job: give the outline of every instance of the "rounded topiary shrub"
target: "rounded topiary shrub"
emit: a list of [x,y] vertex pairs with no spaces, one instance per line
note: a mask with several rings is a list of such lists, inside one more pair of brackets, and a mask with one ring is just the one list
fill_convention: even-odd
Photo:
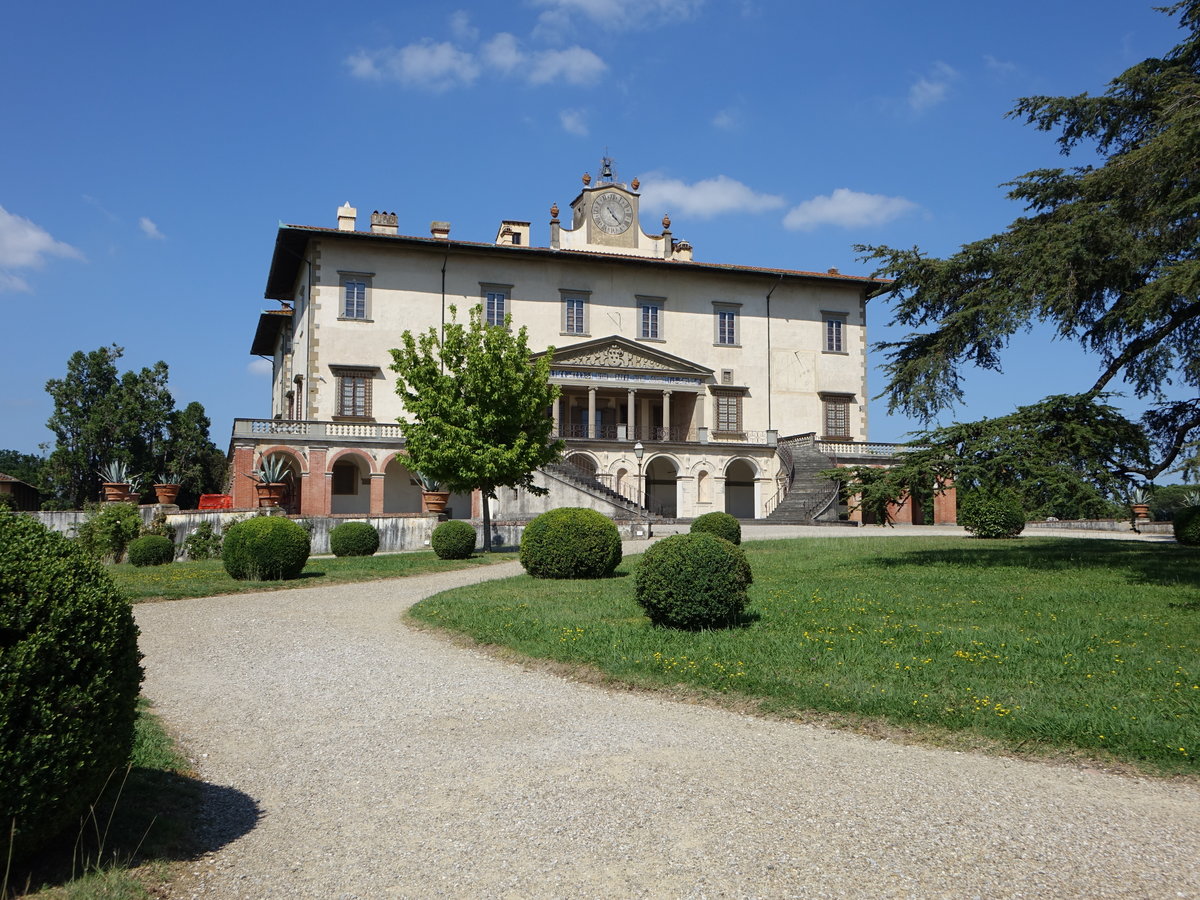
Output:
[[226,530],[223,541],[222,558],[225,569],[231,577],[240,580],[284,580],[298,577],[306,564],[310,550],[310,540],[308,532],[298,524],[283,516],[257,517],[234,524]]
[[746,590],[752,579],[750,566],[741,548],[707,531],[670,536],[651,546],[645,553],[634,575],[635,597],[654,625],[691,630],[732,626],[736,623],[746,607],[747,597]]
[[138,567],[162,565],[173,562],[175,554],[175,543],[169,538],[162,535],[148,534],[136,539],[129,544],[126,551],[128,562]]
[[569,507],[549,511],[538,516],[526,527],[520,545],[520,561],[530,575],[540,578],[601,578],[610,576],[621,561],[622,555],[620,534],[612,520],[595,510]]
[[1015,538],[1022,532],[1026,524],[1024,512],[1017,498],[1009,494],[993,494],[974,492],[965,497],[958,510],[958,521],[968,532],[982,538]]
[[476,531],[470,524],[461,520],[448,520],[438,525],[434,530],[431,537],[431,547],[440,559],[468,559],[473,553],[476,546]]
[[690,529],[691,533],[704,532],[714,534],[736,544],[740,544],[741,538],[741,529],[740,524],[736,518],[727,512],[710,512],[697,517],[692,523]]
[[371,556],[378,550],[380,542],[378,531],[369,523],[361,522],[344,522],[333,528],[329,535],[329,544],[331,552],[337,557],[350,556]]
[[14,856],[21,857],[70,826],[77,831],[79,819],[97,799],[110,775],[124,767],[129,759],[141,677],[136,627],[129,604],[100,565],[76,544],[25,515],[0,514],[0,819],[6,855],[10,828],[15,820]]
[[1191,546],[1200,546],[1200,506],[1188,506],[1176,511],[1173,520],[1173,530],[1176,541],[1181,544]]

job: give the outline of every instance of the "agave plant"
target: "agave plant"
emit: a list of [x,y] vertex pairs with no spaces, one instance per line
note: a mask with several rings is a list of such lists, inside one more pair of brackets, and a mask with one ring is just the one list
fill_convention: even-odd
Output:
[[1131,505],[1145,505],[1149,503],[1152,497],[1153,491],[1153,486],[1147,483],[1133,485],[1129,493],[1129,501]]
[[284,482],[290,473],[290,469],[287,457],[281,454],[273,454],[262,458],[258,469],[254,470],[251,474],[262,482],[274,484]]
[[171,472],[158,474],[156,484],[180,484],[179,476]]
[[126,462],[118,460],[111,460],[103,464],[97,471],[103,483],[114,484],[125,484],[130,483],[129,468]]
[[413,474],[416,479],[421,485],[423,490],[427,492],[437,492],[443,489],[442,483],[436,479],[418,470],[413,469]]

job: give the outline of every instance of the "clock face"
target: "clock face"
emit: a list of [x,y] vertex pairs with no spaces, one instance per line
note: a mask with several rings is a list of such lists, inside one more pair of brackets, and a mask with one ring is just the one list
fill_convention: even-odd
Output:
[[630,227],[633,219],[633,210],[630,201],[620,194],[613,192],[605,192],[596,197],[592,205],[592,219],[596,226],[603,231],[609,234],[615,235],[623,233]]

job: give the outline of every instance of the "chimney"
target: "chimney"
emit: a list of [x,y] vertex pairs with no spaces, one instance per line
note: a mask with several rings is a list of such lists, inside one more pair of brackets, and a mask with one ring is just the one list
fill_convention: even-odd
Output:
[[394,211],[390,213],[386,212],[374,211],[371,216],[371,229],[372,233],[394,235],[398,234],[397,215]]
[[430,223],[430,233],[435,238],[448,241],[451,228],[451,223],[443,221],[434,221]]
[[838,267],[829,267],[827,274],[836,275],[840,274]]
[[356,227],[356,220],[357,210],[349,205],[348,200],[344,205],[338,208],[337,213],[338,230],[343,231],[354,231]]

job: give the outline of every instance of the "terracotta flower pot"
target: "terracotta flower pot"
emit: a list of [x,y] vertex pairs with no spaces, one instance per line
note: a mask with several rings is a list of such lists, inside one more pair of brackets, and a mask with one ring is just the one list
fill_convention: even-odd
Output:
[[286,489],[286,483],[281,482],[273,483],[263,483],[261,482],[255,485],[258,498],[258,503],[260,507],[278,507]]
[[128,499],[130,491],[130,483],[109,483],[107,482],[102,484],[105,502],[123,502]]
[[434,513],[439,514],[444,512],[450,497],[450,492],[446,491],[422,491],[422,498],[423,508],[426,513]]
[[154,485],[154,489],[156,494],[158,504],[175,504],[181,486],[177,484],[164,483]]
[[1150,510],[1148,504],[1132,504],[1131,508],[1135,518],[1140,520],[1150,518]]

